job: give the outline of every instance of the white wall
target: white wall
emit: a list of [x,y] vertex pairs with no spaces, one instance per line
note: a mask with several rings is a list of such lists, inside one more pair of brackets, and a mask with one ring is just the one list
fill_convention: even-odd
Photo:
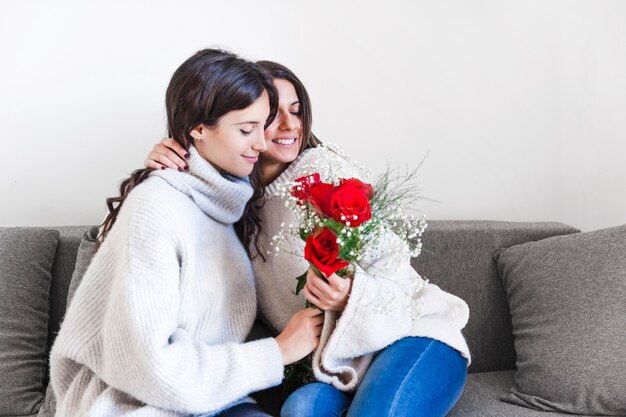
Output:
[[560,221],[588,230],[626,223],[626,1],[501,1],[292,1],[65,1],[3,0],[0,4],[0,144],[4,161],[0,162],[0,226],[94,224],[103,217],[105,197],[114,194],[120,180],[141,165],[150,147],[165,134],[163,95],[173,70],[196,50],[209,46],[223,46],[251,59],[271,59],[286,64],[298,74],[310,90],[315,110],[315,130],[319,137],[338,144],[375,173],[384,169],[388,158],[394,164],[414,166],[430,151],[420,175],[425,196],[440,201],[420,203],[430,219],[483,219],[525,221]]

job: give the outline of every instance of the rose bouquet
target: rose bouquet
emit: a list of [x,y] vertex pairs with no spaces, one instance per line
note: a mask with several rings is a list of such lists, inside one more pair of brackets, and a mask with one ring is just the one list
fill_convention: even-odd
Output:
[[[319,172],[297,179],[296,184],[291,190],[291,194],[296,200],[296,205],[302,208],[304,223],[300,229],[300,237],[305,241],[304,256],[318,275],[325,278],[335,273],[343,277],[350,273],[350,265],[356,262],[369,235],[371,227],[361,226],[372,218],[370,201],[375,194],[372,186],[355,178],[339,179],[337,184],[321,182]],[[306,283],[306,272],[298,278],[297,295]]]
[[[375,250],[376,243],[382,235],[392,233],[401,239],[403,250],[391,255],[401,260],[418,256],[422,247],[421,236],[426,226],[424,218],[417,219],[405,211],[407,203],[413,204],[420,197],[413,182],[416,171],[394,177],[394,172],[388,169],[373,186],[356,178],[338,178],[328,174],[323,178],[320,172],[313,172],[297,179],[293,183],[285,184],[280,192],[286,206],[294,210],[296,222],[283,226],[283,230],[273,238],[271,253],[278,254],[284,240],[291,236],[296,236],[305,242],[304,257],[319,276],[325,279],[334,273],[342,277],[354,276],[354,272],[369,251]],[[284,397],[304,383],[314,381],[311,365],[312,354],[302,360],[286,367]],[[307,271],[297,278],[295,294],[299,294],[306,284]],[[384,309],[384,305],[370,307]],[[390,301],[380,297],[383,303]],[[394,263],[394,259],[389,259],[390,264]],[[314,305],[307,301],[306,306]]]

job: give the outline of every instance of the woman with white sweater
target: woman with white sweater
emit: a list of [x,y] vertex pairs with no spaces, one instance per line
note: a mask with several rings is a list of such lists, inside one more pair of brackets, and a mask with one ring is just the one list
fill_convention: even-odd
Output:
[[[325,310],[325,320],[320,343],[313,359],[314,374],[320,382],[308,384],[296,391],[288,398],[281,411],[282,417],[333,416],[365,417],[404,416],[445,416],[461,395],[471,355],[461,332],[468,320],[469,312],[466,303],[457,297],[422,279],[411,267],[409,257],[398,263],[388,262],[402,251],[400,240],[389,235],[370,248],[353,278],[343,279],[334,274],[323,280],[308,268],[307,283],[300,297],[292,293],[296,277],[307,271],[308,263],[303,258],[286,253],[303,253],[304,241],[293,240],[292,247],[276,256],[266,256],[272,237],[279,233],[283,223],[295,222],[294,213],[283,205],[278,191],[280,187],[312,172],[332,172],[334,177],[359,177],[353,162],[330,147],[324,146],[311,132],[311,105],[306,90],[298,78],[287,67],[268,61],[256,63],[272,74],[279,96],[278,114],[265,131],[267,149],[260,157],[257,181],[264,185],[264,195],[259,194],[252,199],[246,210],[247,216],[256,215],[261,226],[257,235],[246,235],[247,244],[257,253],[253,260],[261,316],[277,334],[288,325],[289,316],[303,307],[305,299]],[[163,139],[149,154],[144,165],[155,168],[171,168],[184,170],[186,166],[184,151],[171,139]],[[380,294],[386,294],[386,302],[380,303]]]
[[255,319],[257,308],[252,266],[233,226],[241,217],[254,190],[248,179],[260,152],[267,150],[263,132],[266,123],[274,118],[278,98],[270,76],[255,64],[223,51],[209,49],[197,52],[175,71],[166,92],[166,109],[169,134],[180,139],[179,145],[188,155],[188,173],[171,170],[138,169],[121,185],[121,196],[107,201],[110,211],[103,228],[101,244],[73,299],[51,353],[51,380],[57,399],[57,417],[108,416],[266,416],[247,395],[281,383],[285,365],[304,357],[317,346],[323,318],[319,310],[309,309],[296,313],[283,332],[276,337],[244,343]]

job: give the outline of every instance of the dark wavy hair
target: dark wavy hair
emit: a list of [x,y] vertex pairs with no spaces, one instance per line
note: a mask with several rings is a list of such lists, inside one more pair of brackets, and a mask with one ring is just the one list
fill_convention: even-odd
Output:
[[[179,142],[186,151],[194,141],[190,134],[191,130],[200,124],[215,126],[218,122],[219,118],[229,112],[246,108],[255,102],[266,91],[268,95],[270,104],[270,113],[266,123],[267,127],[275,117],[278,104],[278,95],[270,75],[255,64],[227,51],[216,49],[205,49],[198,52],[188,59],[174,72],[166,92],[166,107],[168,136]],[[113,226],[124,201],[133,188],[145,180],[153,169],[143,168],[135,171],[120,184],[120,195],[106,200],[109,213],[103,223],[98,242],[102,242]],[[256,181],[252,181],[256,193],[261,184]],[[239,235],[247,249],[250,241]],[[241,221],[247,222],[245,214]]]
[[[263,61],[257,61],[256,65],[270,74],[273,79],[281,79],[290,82],[294,88],[299,101],[299,117],[301,121],[301,133],[302,139],[299,155],[306,149],[319,146],[323,143],[312,133],[312,105],[307,91],[300,79],[289,69],[283,65],[275,62],[265,60]],[[254,258],[259,255],[265,261],[265,257],[263,253],[258,239],[259,235],[262,231],[262,224],[258,213],[263,206],[264,193],[263,188],[258,185],[262,184],[259,165],[258,163],[250,177],[252,183],[256,184],[255,189],[255,193],[251,199],[247,204],[241,221],[236,224],[238,234],[244,243],[249,250],[250,257]],[[252,243],[254,246],[254,252],[252,248]]]

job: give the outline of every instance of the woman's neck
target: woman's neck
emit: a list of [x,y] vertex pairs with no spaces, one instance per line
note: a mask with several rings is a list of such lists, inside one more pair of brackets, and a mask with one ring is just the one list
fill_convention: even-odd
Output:
[[261,168],[260,166],[261,176],[261,182],[264,187],[270,184],[280,176],[287,168],[290,164],[289,163],[271,162],[261,162]]

